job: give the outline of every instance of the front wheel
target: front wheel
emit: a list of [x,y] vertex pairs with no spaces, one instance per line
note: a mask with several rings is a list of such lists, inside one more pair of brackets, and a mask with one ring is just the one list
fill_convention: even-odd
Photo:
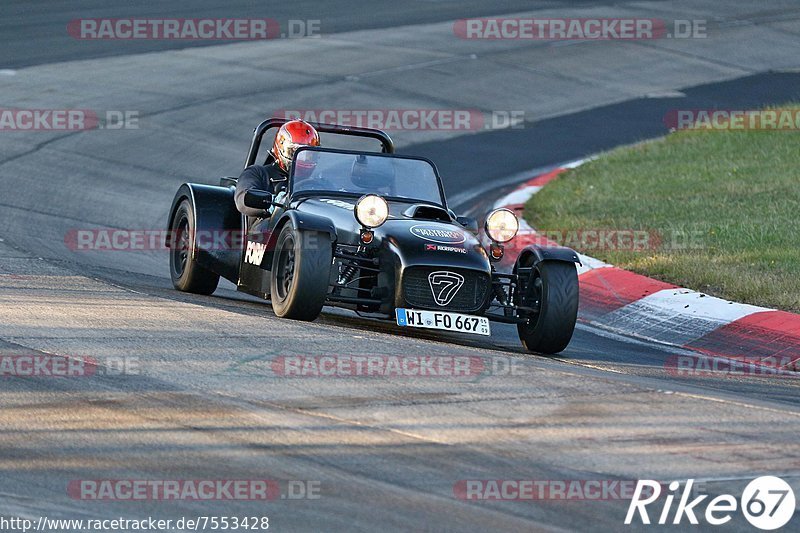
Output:
[[520,305],[534,309],[521,314],[527,321],[518,325],[518,334],[523,345],[528,351],[553,354],[563,351],[569,343],[573,334],[577,318],[579,294],[577,269],[574,264],[560,261],[544,261],[533,265],[527,282],[523,284],[520,294]]
[[271,273],[270,296],[273,309],[277,316],[286,318],[309,321],[316,319],[320,314],[326,299],[329,283],[332,258],[332,247],[330,235],[323,233],[302,233],[295,230],[290,223],[285,225],[279,234],[274,253]]
[[170,272],[172,281],[175,288],[181,291],[208,295],[213,293],[218,285],[220,276],[198,264],[192,255],[195,247],[196,232],[193,207],[188,199],[184,199],[179,205],[170,224],[171,235],[170,242]]

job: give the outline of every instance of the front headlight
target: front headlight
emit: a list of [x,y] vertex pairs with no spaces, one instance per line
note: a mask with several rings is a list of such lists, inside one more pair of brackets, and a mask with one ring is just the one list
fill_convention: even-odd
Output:
[[389,213],[389,208],[385,199],[378,195],[370,194],[362,197],[358,200],[355,209],[355,216],[359,223],[368,228],[376,228],[380,226],[387,220]]
[[501,208],[493,211],[489,214],[486,220],[485,227],[486,232],[492,240],[498,243],[504,243],[510,241],[517,233],[519,229],[519,223],[515,214],[511,211],[505,208]]

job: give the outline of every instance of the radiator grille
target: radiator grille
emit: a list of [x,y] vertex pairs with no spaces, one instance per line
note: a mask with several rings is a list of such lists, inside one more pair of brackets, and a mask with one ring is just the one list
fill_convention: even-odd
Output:
[[[490,284],[490,274],[472,270],[460,269],[450,269],[438,267],[410,267],[404,271],[403,286],[404,299],[410,307],[460,312],[475,312],[482,308],[486,300]],[[463,276],[464,280],[463,286],[458,290],[449,303],[443,306],[437,304],[429,281],[429,275],[434,272],[451,272]]]

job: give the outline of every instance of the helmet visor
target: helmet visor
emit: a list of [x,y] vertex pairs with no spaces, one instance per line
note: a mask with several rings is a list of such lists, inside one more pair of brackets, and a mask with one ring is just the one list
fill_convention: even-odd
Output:
[[[305,177],[310,176],[316,167],[319,156],[317,152],[306,150],[298,154],[294,164],[294,175],[298,177]],[[305,145],[295,145],[293,153],[300,147]]]

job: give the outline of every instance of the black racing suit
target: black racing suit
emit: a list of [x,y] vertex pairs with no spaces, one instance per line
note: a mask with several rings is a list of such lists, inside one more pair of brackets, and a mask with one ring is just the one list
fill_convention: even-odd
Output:
[[245,194],[249,190],[262,190],[277,194],[280,190],[285,189],[287,176],[285,172],[274,162],[267,165],[252,165],[244,169],[238,179],[234,197],[236,206],[239,211],[249,217],[265,218],[269,216],[269,212],[265,210],[252,208],[245,206],[244,201]]

